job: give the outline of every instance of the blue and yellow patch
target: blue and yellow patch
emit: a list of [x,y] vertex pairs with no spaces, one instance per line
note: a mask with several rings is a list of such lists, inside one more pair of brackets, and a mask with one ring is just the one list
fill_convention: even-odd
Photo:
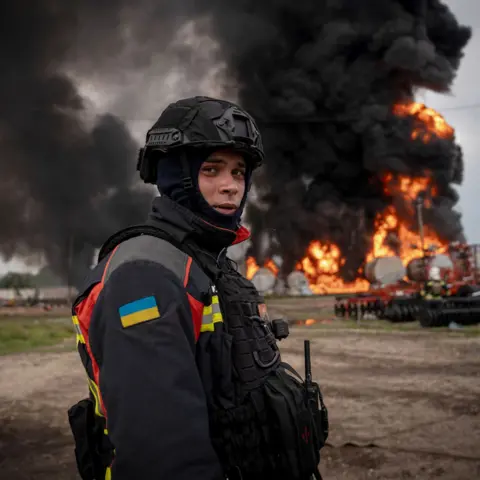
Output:
[[141,323],[155,319],[160,317],[160,315],[155,297],[153,296],[149,296],[124,305],[119,308],[119,310],[122,326],[125,328]]

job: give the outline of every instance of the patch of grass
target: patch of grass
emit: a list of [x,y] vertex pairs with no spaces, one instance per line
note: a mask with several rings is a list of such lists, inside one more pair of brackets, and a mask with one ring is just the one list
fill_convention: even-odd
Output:
[[70,319],[60,318],[42,318],[20,317],[0,317],[0,355],[23,352],[33,350],[42,347],[48,347],[56,345],[69,338],[73,338],[75,336],[73,325]]
[[419,322],[394,323],[384,320],[362,319],[358,324],[355,320],[343,319],[336,319],[333,314],[327,319],[311,317],[317,321],[308,325],[302,325],[302,320],[295,324],[296,328],[304,328],[314,331],[320,335],[323,331],[355,330],[361,332],[371,333],[380,332],[415,332],[427,334],[435,334],[440,333],[454,335],[471,336],[473,337],[480,336],[480,325],[465,326],[458,329],[451,329],[447,327],[431,328],[423,328]]

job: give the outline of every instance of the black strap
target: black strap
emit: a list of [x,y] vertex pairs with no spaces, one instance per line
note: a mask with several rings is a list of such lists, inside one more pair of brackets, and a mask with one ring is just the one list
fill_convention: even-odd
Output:
[[178,242],[170,235],[166,232],[152,225],[145,224],[141,224],[126,228],[116,233],[109,237],[102,247],[98,255],[98,262],[100,262],[109,254],[114,250],[117,245],[129,239],[142,235],[149,235],[169,242],[173,245],[178,248],[198,262],[212,281],[215,284],[222,269],[216,263],[216,259],[211,255],[186,241],[182,243]]
[[180,159],[182,171],[182,184],[185,191],[188,195],[192,191],[194,187],[193,182],[191,175],[191,171],[189,162],[187,156],[186,152],[183,150],[180,154]]
[[98,262],[100,262],[109,254],[114,250],[117,245],[129,239],[142,235],[150,235],[162,239],[171,241],[167,233],[151,225],[142,224],[129,227],[118,232],[109,237],[101,248],[98,257]]
[[292,373],[293,374],[302,382],[304,382],[303,378],[300,375],[292,366],[287,363],[283,362],[281,362],[280,365],[281,366]]

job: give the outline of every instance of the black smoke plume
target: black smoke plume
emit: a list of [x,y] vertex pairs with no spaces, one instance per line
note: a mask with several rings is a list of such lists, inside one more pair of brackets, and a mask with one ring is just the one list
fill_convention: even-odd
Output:
[[[0,81],[0,250],[7,258],[13,254],[42,253],[56,273],[76,284],[82,278],[93,259],[94,250],[115,230],[145,217],[151,194],[134,189],[136,145],[125,125],[112,115],[102,115],[92,123],[88,121],[86,106],[73,81],[65,72],[65,64],[88,57],[88,52],[82,51],[76,42],[83,32],[81,26],[95,20],[99,31],[106,26],[101,20],[109,19],[112,25],[118,24],[117,8],[105,12],[93,2],[28,2],[1,2],[0,56],[3,60]],[[91,56],[101,48],[100,35],[96,35],[97,51],[91,44]]]
[[[345,280],[353,279],[371,246],[376,215],[398,200],[386,193],[382,179],[387,172],[412,176],[425,176],[428,171],[438,190],[431,207],[425,213],[425,221],[445,240],[463,240],[463,231],[459,214],[452,209],[459,198],[450,184],[461,182],[463,171],[462,152],[454,139],[434,139],[426,144],[420,139],[411,141],[414,119],[396,117],[392,112],[393,104],[412,101],[418,87],[448,93],[471,33],[470,29],[460,25],[447,7],[439,0],[411,1],[338,0],[328,1],[302,0],[294,2],[287,0],[225,2],[205,1],[214,20],[213,27],[232,76],[239,84],[239,100],[261,123],[267,155],[266,165],[256,185],[263,206],[251,205],[248,213],[253,229],[253,253],[260,262],[273,253],[281,253],[285,272],[291,271],[296,261],[303,257],[310,242],[314,239],[337,244],[345,257],[342,273]],[[273,250],[262,252],[260,239],[266,235],[272,238]],[[399,208],[413,229],[415,225],[410,208]]]
[[[444,240],[463,239],[460,217],[453,209],[458,199],[452,184],[461,182],[463,171],[462,152],[454,139],[435,138],[427,143],[410,139],[415,120],[393,115],[392,105],[412,100],[418,87],[448,93],[472,31],[460,24],[440,0],[298,0],[237,0],[179,0],[175,2],[113,0],[102,6],[94,1],[30,2],[3,2],[0,12],[2,23],[0,52],[4,60],[0,77],[0,203],[1,209],[0,250],[5,254],[40,251],[59,272],[66,272],[71,257],[81,261],[115,229],[143,219],[151,195],[134,187],[136,146],[126,126],[112,114],[98,118],[93,126],[84,119],[88,111],[67,69],[117,84],[128,83],[127,71],[141,71],[166,50],[180,26],[193,19],[219,43],[218,61],[225,61],[231,90],[224,88],[225,96],[238,96],[238,102],[257,117],[262,129],[268,160],[255,185],[260,201],[249,208],[249,220],[253,228],[253,253],[261,262],[260,238],[270,236],[273,252],[283,255],[285,271],[291,270],[312,239],[336,243],[346,258],[342,273],[345,279],[353,278],[370,247],[376,214],[400,200],[384,192],[384,174],[431,175],[437,191],[424,218]],[[165,74],[180,62],[193,62],[186,68],[189,80],[201,77],[204,66],[193,61],[203,46],[193,44],[161,58]],[[202,94],[195,83],[182,91]],[[152,120],[165,105],[158,102]],[[409,212],[399,204],[398,212]]]

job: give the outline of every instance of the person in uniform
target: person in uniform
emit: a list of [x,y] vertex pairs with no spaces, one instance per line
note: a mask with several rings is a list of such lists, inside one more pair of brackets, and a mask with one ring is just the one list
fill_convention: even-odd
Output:
[[439,300],[445,297],[449,296],[449,289],[448,285],[446,281],[442,279],[441,274],[440,268],[436,266],[431,266],[428,272],[428,279],[425,283],[423,288],[420,293],[422,298],[426,300]]
[[146,224],[132,226],[115,234],[102,247],[96,267],[92,269],[72,307],[79,354],[87,375],[91,394],[69,409],[69,419],[75,442],[76,463],[83,479],[237,480],[304,480],[321,477],[318,468],[320,453],[328,434],[328,415],[317,384],[304,381],[292,367],[282,361],[276,341],[288,336],[288,326],[285,321],[268,319],[264,302],[250,281],[240,275],[226,254],[228,247],[248,239],[250,233],[239,224],[255,170],[264,159],[261,136],[253,117],[232,102],[205,97],[192,97],[169,104],[146,136],[146,143],[139,153],[138,169],[144,182],[157,185],[161,196],[155,197]]

